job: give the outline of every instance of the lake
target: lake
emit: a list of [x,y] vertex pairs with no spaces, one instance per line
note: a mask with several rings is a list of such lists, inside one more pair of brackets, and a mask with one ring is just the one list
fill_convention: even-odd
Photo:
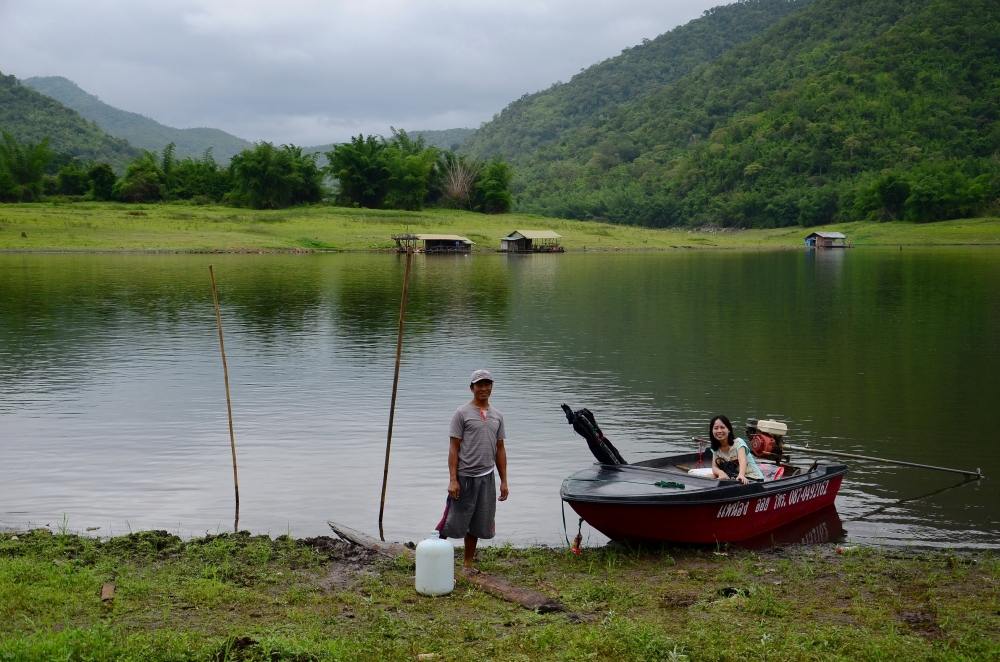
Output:
[[[983,470],[987,478],[963,484],[960,475],[853,460],[836,506],[849,542],[905,546],[1000,547],[1000,498],[993,448],[1000,391],[1000,248],[906,248],[835,251],[695,251],[507,256],[415,256],[399,383],[385,519],[386,538],[418,541],[431,531],[443,509],[447,479],[447,424],[455,408],[469,399],[468,376],[474,368],[489,367],[496,378],[493,400],[507,420],[511,499],[498,507],[498,544],[565,544],[559,490],[562,478],[593,461],[585,443],[567,424],[559,406],[588,407],[627,460],[695,449],[691,436],[707,436],[706,423],[714,413],[727,413],[740,432],[749,417],[774,418],[789,424],[788,443],[937,465]],[[208,270],[214,264],[221,299],[238,449],[242,528],[273,535],[326,535],[328,518],[373,533],[377,526],[404,258],[393,254],[256,255],[65,255],[1,254],[0,265],[0,527],[46,526],[107,536],[156,527],[186,536],[232,530],[233,488],[224,385]],[[584,526],[586,540],[599,545],[602,536]],[[567,507],[566,520],[575,534],[576,518]]]

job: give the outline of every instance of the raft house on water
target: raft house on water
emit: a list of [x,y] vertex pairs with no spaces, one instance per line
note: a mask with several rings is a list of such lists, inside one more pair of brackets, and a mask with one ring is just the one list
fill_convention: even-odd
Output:
[[501,239],[499,252],[512,253],[561,253],[565,250],[560,244],[561,235],[553,231],[547,230],[515,230],[507,236]]
[[805,245],[810,248],[848,248],[847,237],[843,233],[828,231],[826,232],[814,232],[808,235],[805,239]]
[[449,253],[471,253],[473,242],[467,238],[458,235],[436,234],[400,234],[391,236],[396,243],[398,252]]

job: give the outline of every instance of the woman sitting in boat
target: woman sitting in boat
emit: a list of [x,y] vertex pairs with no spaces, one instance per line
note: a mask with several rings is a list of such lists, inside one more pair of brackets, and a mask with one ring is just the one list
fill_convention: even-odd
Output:
[[713,454],[712,467],[714,476],[719,479],[735,479],[744,484],[754,481],[762,481],[764,477],[747,444],[742,438],[735,437],[731,423],[725,415],[719,415],[712,418],[709,425],[711,448]]

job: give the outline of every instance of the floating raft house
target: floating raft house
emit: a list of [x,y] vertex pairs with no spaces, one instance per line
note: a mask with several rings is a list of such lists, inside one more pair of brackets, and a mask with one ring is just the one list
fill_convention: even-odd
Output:
[[500,241],[500,252],[517,253],[545,253],[564,252],[564,248],[560,244],[561,235],[553,231],[547,230],[515,230]]
[[812,248],[844,248],[848,247],[846,235],[839,232],[814,232],[805,237],[805,246]]
[[474,242],[465,237],[457,235],[435,234],[399,234],[392,237],[396,244],[398,252],[451,253],[470,253]]

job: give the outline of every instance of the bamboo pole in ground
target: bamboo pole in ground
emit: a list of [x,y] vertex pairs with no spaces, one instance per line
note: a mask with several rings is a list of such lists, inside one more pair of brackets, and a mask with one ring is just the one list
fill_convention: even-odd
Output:
[[383,518],[386,494],[392,434],[401,357],[402,344],[408,295],[408,284],[411,267],[412,251],[407,249],[401,296],[394,373],[387,436],[384,467],[378,523],[380,540],[384,542]]
[[231,404],[230,388],[227,361],[225,351],[220,306],[213,266],[209,264],[209,268],[216,318],[220,349],[224,374],[228,421],[232,460],[235,498],[234,533],[238,532],[239,512],[239,492],[236,447]]

